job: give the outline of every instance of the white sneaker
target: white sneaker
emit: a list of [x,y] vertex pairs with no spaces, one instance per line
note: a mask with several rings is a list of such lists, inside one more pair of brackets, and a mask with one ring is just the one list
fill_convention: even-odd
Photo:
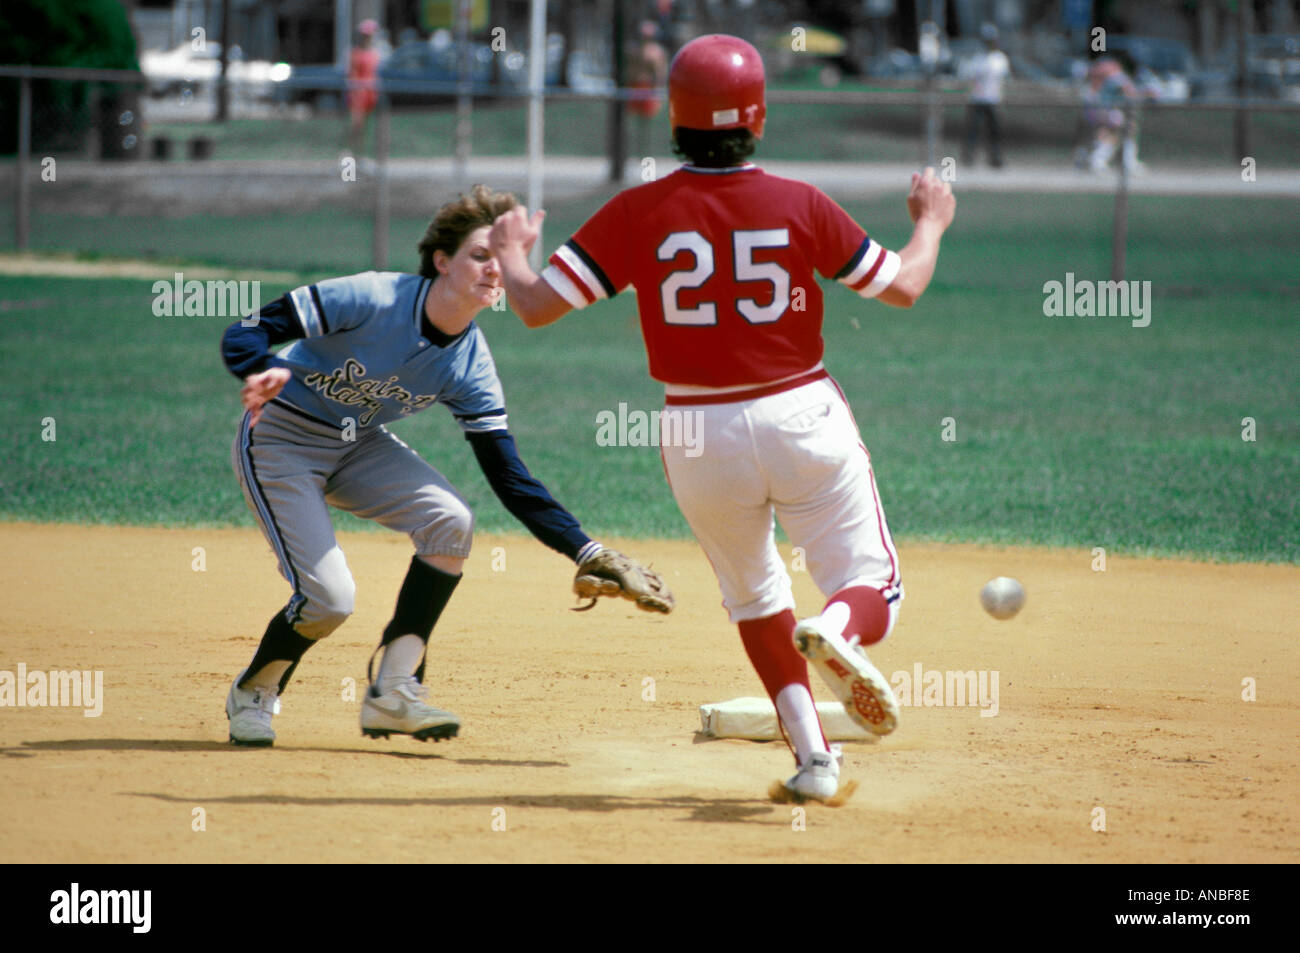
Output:
[[783,784],[796,803],[806,800],[824,802],[834,797],[838,791],[839,781],[839,767],[834,757],[827,753],[813,753],[796,774]]
[[254,686],[246,690],[239,688],[239,682],[246,674],[246,669],[240,671],[230,689],[226,702],[226,712],[229,722],[229,739],[232,744],[250,746],[272,746],[276,736],[271,727],[272,716],[280,711],[278,693]]
[[419,741],[434,740],[456,737],[460,723],[457,715],[424,704],[428,689],[411,676],[383,695],[377,693],[377,686],[372,685],[365,694],[360,718],[362,733],[369,737],[386,738],[391,734],[408,734]]
[[840,700],[850,718],[871,733],[882,736],[893,732],[898,724],[899,707],[891,687],[885,678],[870,662],[861,648],[850,644],[839,635],[823,629],[818,616],[798,623],[793,636],[795,647],[814,667]]

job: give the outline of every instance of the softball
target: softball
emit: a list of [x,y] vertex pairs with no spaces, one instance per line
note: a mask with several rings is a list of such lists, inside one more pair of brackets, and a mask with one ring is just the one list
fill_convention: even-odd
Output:
[[983,608],[993,617],[1000,620],[1010,619],[1018,613],[1025,603],[1026,595],[1024,588],[1017,580],[1005,576],[995,578],[986,583],[979,594]]

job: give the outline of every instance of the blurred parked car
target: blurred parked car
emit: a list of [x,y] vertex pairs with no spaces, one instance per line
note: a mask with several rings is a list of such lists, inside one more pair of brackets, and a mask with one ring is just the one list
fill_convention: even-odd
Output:
[[1300,35],[1270,35],[1249,37],[1247,67],[1250,86],[1261,94],[1300,101]]
[[617,87],[612,77],[612,67],[607,57],[603,58],[585,50],[574,50],[569,57],[566,78],[567,85],[574,91],[587,93],[604,94],[613,92]]
[[[1300,100],[1300,35],[1252,35],[1247,38],[1246,65],[1246,93],[1251,96]],[[1229,40],[1211,60],[1199,67],[1194,65],[1187,75],[1190,97],[1198,99],[1222,99],[1237,95],[1238,55],[1235,42]]]
[[[209,41],[197,52],[187,43],[167,51],[146,51],[140,55],[141,70],[147,78],[149,94],[157,98],[188,92],[196,96],[212,91],[220,74],[221,44]],[[252,98],[261,99],[273,98],[277,87],[291,77],[292,69],[288,64],[257,60],[245,62],[241,48],[232,45],[227,66],[227,78],[235,90]]]
[[884,79],[918,81],[925,76],[919,56],[900,48],[895,48],[888,51],[871,57],[867,63],[864,72],[865,76],[872,79]]
[[845,38],[829,30],[806,23],[794,22],[763,37],[760,45],[770,73],[784,78],[792,74],[800,74],[811,68],[817,70],[821,83],[826,86],[835,86],[846,72],[854,72],[857,68],[848,56],[849,46]]
[[[459,49],[447,31],[438,31],[429,40],[413,39],[399,44],[379,68],[380,81],[393,105],[425,104],[450,101],[456,97],[460,63]],[[470,50],[469,79],[479,97],[486,87],[499,94],[525,91],[528,83],[527,56],[516,50],[494,51],[490,44],[474,43]],[[281,85],[277,99],[284,102],[306,102],[321,110],[339,109],[346,96],[346,72],[333,64],[318,64],[295,67],[291,79]],[[563,39],[553,34],[548,40],[545,82],[548,86],[558,85],[563,57]]]
[[278,103],[306,103],[319,111],[339,111],[346,97],[346,72],[333,64],[293,65],[291,78],[277,86],[275,97]]
[[[457,84],[459,77],[460,51],[448,37],[444,42],[437,42],[441,34],[436,34],[433,42],[416,41],[399,46],[381,67],[380,78],[389,94],[390,102],[395,105],[423,103],[455,95],[451,90],[434,95],[418,90],[421,84]],[[476,86],[500,84],[513,88],[523,84],[524,57],[520,54],[507,52],[499,57],[487,44],[474,44],[469,51],[469,81]],[[494,75],[494,70],[499,70],[501,75]]]

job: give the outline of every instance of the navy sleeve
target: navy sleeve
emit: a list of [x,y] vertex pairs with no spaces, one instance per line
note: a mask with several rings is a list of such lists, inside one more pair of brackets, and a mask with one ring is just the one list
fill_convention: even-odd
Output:
[[542,543],[576,561],[580,551],[593,542],[582,530],[577,519],[555,500],[543,484],[532,476],[518,454],[513,436],[506,429],[481,432],[467,432],[466,437],[472,445],[476,458],[491,487],[508,511],[517,519]]
[[290,340],[305,337],[303,330],[287,295],[284,295],[259,310],[254,321],[243,319],[230,325],[223,334],[222,353],[226,366],[234,375],[242,380],[250,374],[260,372],[274,365],[274,356],[270,352],[270,348]]

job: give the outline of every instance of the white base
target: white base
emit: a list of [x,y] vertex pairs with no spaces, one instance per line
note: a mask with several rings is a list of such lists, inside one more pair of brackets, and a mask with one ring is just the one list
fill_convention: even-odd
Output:
[[[703,734],[709,737],[724,738],[736,738],[761,741],[777,740],[781,737],[776,711],[769,698],[743,697],[724,702],[701,705],[700,710]],[[876,741],[876,736],[861,728],[847,716],[840,702],[817,702],[816,707],[827,741]]]

